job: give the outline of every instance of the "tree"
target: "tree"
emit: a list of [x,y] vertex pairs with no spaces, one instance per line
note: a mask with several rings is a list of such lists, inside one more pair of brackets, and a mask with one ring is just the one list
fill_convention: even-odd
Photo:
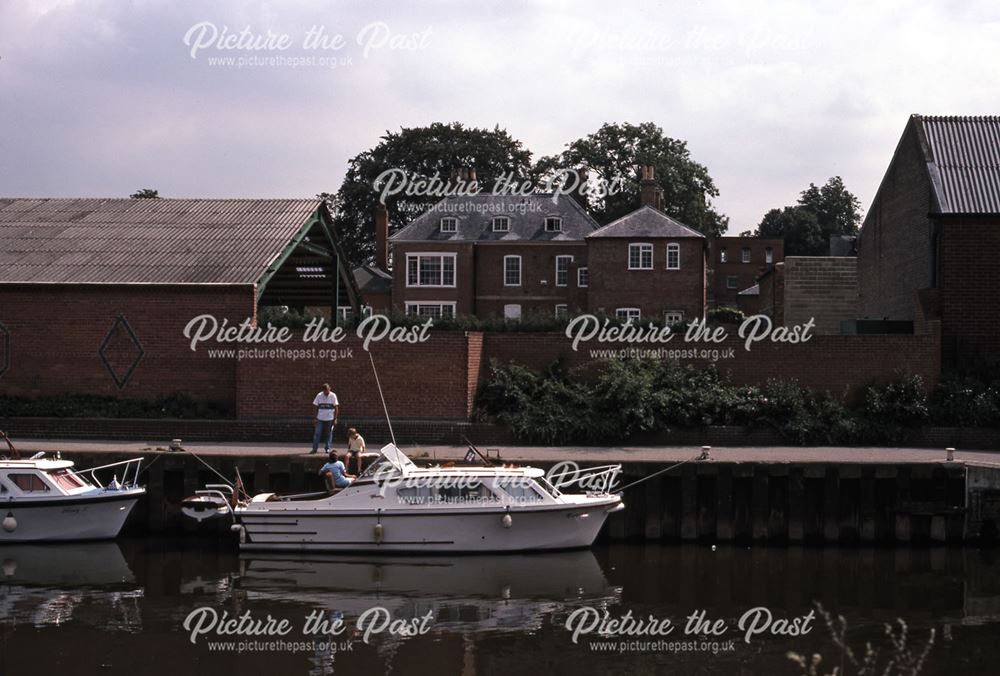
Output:
[[812,183],[801,193],[798,203],[815,215],[827,241],[831,235],[848,235],[857,234],[861,220],[861,205],[857,198],[847,190],[840,176],[833,176],[821,188]]
[[136,199],[159,199],[160,197],[158,190],[147,188],[142,188],[131,194],[129,198]]
[[729,219],[715,211],[709,198],[718,196],[718,191],[706,167],[692,160],[685,142],[666,136],[661,128],[652,122],[638,124],[605,124],[596,132],[573,142],[559,155],[541,158],[535,168],[536,175],[549,176],[562,169],[584,169],[591,179],[599,178],[609,185],[614,181],[620,181],[624,189],[613,196],[588,196],[585,206],[598,222],[607,223],[635,209],[639,203],[639,171],[643,165],[652,165],[655,169],[656,180],[664,195],[663,212],[709,236],[717,236],[726,230]]
[[765,214],[758,228],[757,235],[766,238],[784,238],[784,255],[819,255],[813,252],[822,250],[826,245],[821,226],[813,212],[802,206],[789,206],[781,209],[772,209]]
[[[437,177],[442,181],[448,181],[454,172],[463,168],[475,168],[477,182],[484,192],[492,190],[495,181],[504,174],[521,181],[531,178],[531,153],[499,126],[493,129],[469,128],[456,123],[434,123],[427,127],[401,128],[399,132],[387,132],[375,147],[360,153],[349,161],[348,171],[340,188],[335,194],[321,193],[318,197],[328,201],[346,254],[354,265],[371,260],[374,253],[373,212],[379,201],[381,190],[375,184],[379,176],[387,170],[396,169],[425,178]],[[391,230],[411,221],[440,200],[440,196],[411,196],[400,194],[386,198]]]
[[813,256],[828,255],[830,236],[857,234],[861,220],[860,203],[854,195],[847,190],[840,176],[831,177],[821,188],[812,182],[807,189],[801,192],[797,205],[768,211],[758,227],[757,234],[762,237],[785,237],[784,255]]

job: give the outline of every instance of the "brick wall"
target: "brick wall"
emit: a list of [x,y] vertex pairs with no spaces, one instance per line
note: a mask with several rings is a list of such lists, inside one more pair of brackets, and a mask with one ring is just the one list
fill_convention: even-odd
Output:
[[[709,240],[708,269],[710,296],[710,305],[716,306],[725,305],[735,307],[743,300],[738,297],[739,292],[754,285],[760,275],[767,271],[769,267],[784,260],[783,240],[751,237],[718,237]],[[742,251],[745,247],[750,250],[750,261],[745,264],[742,259]],[[769,248],[772,254],[772,262],[770,266],[766,261],[766,253]],[[726,252],[726,262],[721,262],[721,252],[724,248]],[[731,278],[735,279],[735,288],[729,288],[728,282]]]
[[[271,358],[241,360],[236,367],[236,416],[245,419],[312,415],[312,401],[324,382],[329,382],[341,403],[341,414],[348,418],[382,416],[383,412],[370,361],[356,336],[351,335],[338,344],[301,343],[299,336],[293,337],[286,347],[312,347],[329,350],[337,356],[336,360],[318,353],[303,359]],[[470,415],[472,394],[478,387],[480,335],[475,333],[431,331],[428,342],[415,344],[379,342],[372,345],[371,350],[378,372],[389,413],[394,419],[423,418],[464,419]]]
[[840,331],[840,321],[856,318],[858,298],[857,269],[857,259],[850,257],[787,257],[784,266],[784,322],[788,325],[803,324],[811,318],[815,320],[814,334],[838,335]]
[[[189,393],[200,399],[234,403],[235,367],[230,359],[210,359],[204,347],[193,353],[182,333],[186,324],[195,316],[205,313],[237,323],[254,314],[254,292],[251,286],[213,286],[197,287],[136,285],[126,286],[77,285],[4,285],[0,287],[0,322],[9,334],[9,367],[0,377],[0,393],[31,397],[68,392],[148,399],[179,392]],[[138,354],[124,325],[115,323],[119,316],[124,317],[144,351],[127,383],[120,389],[100,358],[99,350],[111,334],[104,354],[122,377]]]
[[912,121],[908,126],[876,197],[866,216],[858,241],[859,318],[914,320],[915,292],[933,286],[932,261],[932,222],[928,215],[932,209],[931,192],[926,166]]
[[956,365],[973,368],[987,364],[995,366],[1000,358],[1000,304],[997,299],[997,292],[1000,288],[1000,217],[965,219],[952,218],[941,224],[941,269],[939,305],[942,319],[942,334],[949,360]]
[[[827,336],[817,335],[804,344],[793,345],[764,342],[754,344],[747,352],[733,328],[731,337],[717,347],[720,351],[730,347],[735,348],[735,357],[714,362],[719,371],[741,384],[762,384],[771,378],[797,381],[805,386],[846,398],[853,396],[858,388],[872,382],[885,382],[895,379],[897,369],[921,375],[929,387],[937,383],[940,370],[940,331],[937,322],[931,322],[931,333],[924,335]],[[646,345],[606,344],[589,346],[583,343],[575,353],[568,338],[557,333],[515,334],[490,333],[484,336],[483,363],[485,377],[491,358],[503,363],[515,362],[539,370],[561,358],[569,367],[594,363],[590,348],[650,347]],[[683,358],[680,363],[707,367],[713,363],[709,358]],[[678,337],[668,346],[681,349],[691,346]]]
[[[503,316],[505,304],[519,304],[523,313],[536,312],[553,315],[557,304],[566,304],[570,311],[586,307],[586,288],[580,288],[577,283],[577,268],[587,265],[587,246],[583,241],[575,242],[515,244],[486,244],[475,247],[475,302],[476,314],[481,317]],[[521,286],[505,286],[503,277],[504,259],[508,254],[521,256]],[[566,286],[556,286],[555,271],[556,258],[559,254],[573,256]]]
[[[595,238],[588,241],[588,263],[590,275],[588,294],[588,306],[591,312],[603,310],[610,314],[623,307],[639,308],[643,318],[663,320],[665,311],[682,311],[687,319],[703,316],[705,307],[705,268],[703,240],[699,238],[666,239],[660,238]],[[628,270],[628,249],[631,242],[647,242],[653,244],[653,270]],[[680,243],[680,270],[670,270],[666,268],[667,242]]]

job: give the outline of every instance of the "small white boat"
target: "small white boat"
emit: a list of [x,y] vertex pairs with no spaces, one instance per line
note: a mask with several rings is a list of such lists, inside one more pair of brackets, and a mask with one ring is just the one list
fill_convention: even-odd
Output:
[[74,472],[74,462],[57,457],[49,458],[40,453],[29,459],[20,459],[10,444],[14,458],[0,458],[0,543],[111,539],[117,536],[137,501],[146,491],[137,484],[142,457]]
[[592,486],[604,479],[606,488],[582,494],[565,494],[548,482],[542,469],[510,466],[418,466],[392,443],[382,448],[380,456],[350,486],[336,492],[290,496],[263,493],[250,497],[226,484],[209,485],[181,504],[185,514],[198,520],[228,514],[233,520],[232,530],[239,532],[241,549],[340,552],[431,552],[514,552],[583,548],[591,546],[609,514],[624,508],[621,496],[607,491],[620,470],[618,464],[588,469],[587,483]]

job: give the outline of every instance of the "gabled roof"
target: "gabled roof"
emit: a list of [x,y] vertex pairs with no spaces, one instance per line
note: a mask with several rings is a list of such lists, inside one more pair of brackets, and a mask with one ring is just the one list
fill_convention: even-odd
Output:
[[373,265],[365,264],[354,268],[353,275],[359,289],[362,294],[384,294],[391,293],[393,280],[390,274]]
[[[429,241],[440,242],[466,242],[579,241],[598,228],[597,222],[571,197],[562,194],[556,199],[551,192],[526,195],[484,195],[446,197],[394,234],[390,239],[395,242]],[[545,231],[545,217],[557,216],[562,219],[561,230],[557,232]],[[509,217],[509,231],[493,232],[493,219],[499,216]],[[456,232],[441,232],[440,220],[445,217],[457,218]]]
[[305,229],[324,202],[314,199],[0,199],[0,283],[79,283],[112,284],[145,283],[176,284],[255,284],[294,241],[308,239]]
[[1000,116],[929,116],[913,115],[910,120],[918,132],[921,148],[925,156],[938,213],[943,214],[1000,214]]
[[651,206],[644,206],[602,227],[587,236],[590,238],[694,238],[706,238],[703,234],[683,224]]

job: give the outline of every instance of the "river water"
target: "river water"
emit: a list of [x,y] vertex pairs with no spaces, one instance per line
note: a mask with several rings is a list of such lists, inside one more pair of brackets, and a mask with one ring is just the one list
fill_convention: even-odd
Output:
[[[351,674],[680,674],[802,674],[787,652],[824,656],[818,674],[845,663],[841,673],[857,673],[839,649],[815,604],[847,620],[847,641],[860,659],[867,640],[880,652],[880,665],[894,654],[883,626],[900,618],[907,624],[907,650],[922,652],[932,628],[937,634],[921,674],[1000,674],[1000,552],[962,548],[918,549],[823,549],[688,545],[604,544],[589,551],[534,555],[364,558],[241,554],[215,540],[133,540],[115,543],[0,547],[0,676],[27,674]],[[642,620],[647,633],[617,634],[612,620]],[[696,628],[686,624],[701,611],[705,621]]]

